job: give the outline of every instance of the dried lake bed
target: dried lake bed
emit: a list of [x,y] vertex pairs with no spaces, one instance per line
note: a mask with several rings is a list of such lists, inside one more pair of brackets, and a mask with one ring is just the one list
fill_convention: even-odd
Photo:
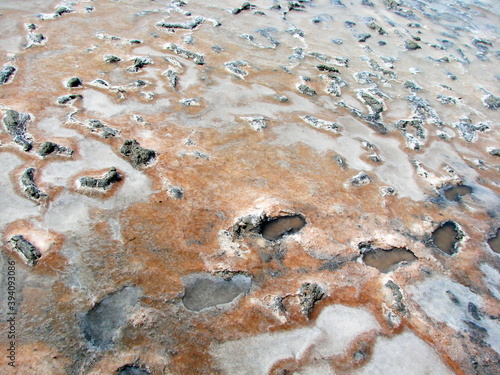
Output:
[[[141,0],[4,1],[0,2],[0,237],[1,344],[0,369],[1,374],[416,374],[497,374],[500,366],[500,124],[500,4],[494,0],[265,0],[253,1]],[[15,273],[15,301],[8,305],[8,274]],[[9,339],[9,313],[15,313],[15,339]],[[6,355],[14,345],[14,360]]]

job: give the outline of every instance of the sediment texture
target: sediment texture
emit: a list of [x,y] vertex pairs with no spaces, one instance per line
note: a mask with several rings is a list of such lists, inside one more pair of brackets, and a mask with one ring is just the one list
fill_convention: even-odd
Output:
[[[32,1],[4,0],[0,2],[0,233],[0,290],[4,291],[9,259],[16,262],[17,305],[16,372],[0,357],[1,374],[416,374],[497,374],[500,363],[499,154],[500,4],[493,0],[347,0],[167,1],[112,0]],[[0,298],[0,317],[6,317],[7,304]],[[7,336],[1,333],[0,347],[7,348]],[[0,332],[7,332],[7,322],[0,320]]]

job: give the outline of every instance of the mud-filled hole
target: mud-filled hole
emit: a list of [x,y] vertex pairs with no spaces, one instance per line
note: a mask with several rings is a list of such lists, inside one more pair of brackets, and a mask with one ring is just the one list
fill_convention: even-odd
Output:
[[444,190],[444,194],[446,199],[450,201],[454,201],[456,202],[460,201],[460,198],[465,195],[470,194],[474,191],[473,190],[470,186],[464,185],[457,185],[448,188]]
[[500,254],[500,228],[498,228],[495,235],[488,240],[488,244],[493,251]]
[[268,240],[277,240],[283,237],[283,236],[296,233],[302,229],[306,225],[306,221],[304,217],[299,214],[295,214],[297,215],[281,216],[283,217],[273,218],[263,222],[261,226],[261,233],[264,238]]
[[411,251],[405,248],[394,248],[388,249],[376,248],[372,248],[364,253],[362,258],[364,263],[369,266],[377,268],[380,272],[387,273],[405,264],[411,263],[418,259]]
[[461,237],[460,231],[455,223],[450,221],[444,223],[439,227],[432,233],[432,240],[435,246],[442,251],[448,255],[452,255],[457,252],[457,244]]

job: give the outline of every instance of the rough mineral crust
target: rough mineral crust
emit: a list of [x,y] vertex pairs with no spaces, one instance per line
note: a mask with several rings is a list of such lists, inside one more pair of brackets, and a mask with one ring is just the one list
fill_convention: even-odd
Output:
[[364,42],[369,38],[371,37],[371,34],[365,33],[358,33],[360,34],[356,34],[357,41],[360,42]]
[[103,56],[103,60],[108,63],[117,63],[121,61],[122,59],[115,55],[108,54]]
[[169,187],[168,185],[167,191],[170,197],[174,199],[182,199],[184,196],[184,191],[181,187],[172,185],[170,185]]
[[3,122],[9,135],[13,138],[14,142],[22,146],[24,151],[30,151],[32,147],[32,142],[29,140],[27,138],[26,132],[28,124],[31,120],[31,116],[26,113],[20,113],[14,110],[9,109],[3,118]]
[[256,6],[252,6],[249,2],[243,2],[240,7],[236,8],[235,8],[231,10],[232,14],[236,15],[240,13],[244,10],[249,10],[255,7]]
[[426,135],[426,131],[422,124],[422,120],[417,118],[410,120],[400,120],[393,125],[397,128],[401,130],[403,134],[406,138],[407,143],[407,147],[414,150],[418,150],[423,147],[427,138]]
[[362,84],[373,84],[376,82],[372,79],[375,78],[382,82],[386,82],[388,80],[387,79],[380,75],[376,73],[364,71],[360,71],[362,72],[356,72],[354,75],[354,79],[355,77],[356,81]]
[[407,97],[407,100],[414,105],[415,109],[415,116],[423,120],[431,121],[435,126],[439,127],[443,125],[443,123],[435,109],[430,106],[429,102],[422,98],[417,96],[413,93]]
[[[372,113],[368,115],[364,114],[356,108],[348,104],[343,101],[339,101],[339,105],[347,109],[354,115],[364,120],[368,125],[381,134],[386,134],[388,130],[384,124],[380,120],[380,112],[376,112],[369,106]],[[378,99],[376,105],[375,103],[375,108],[383,108],[379,104]]]
[[361,99],[370,110],[373,114],[378,114],[384,111],[384,106],[382,102],[377,99],[372,95],[368,92],[361,89],[358,93],[358,97]]
[[43,197],[48,196],[40,190],[35,183],[34,178],[35,168],[27,168],[23,173],[20,180],[22,188],[27,196],[32,199],[37,200]]
[[312,96],[316,96],[317,94],[317,92],[313,89],[307,85],[303,83],[302,83],[298,85],[297,88],[299,92],[305,95]]
[[38,152],[40,156],[45,157],[49,155],[54,153],[57,154],[72,156],[74,152],[72,149],[66,147],[50,141],[46,141],[41,145],[39,150]]
[[115,45],[120,46],[133,45],[142,44],[143,42],[142,40],[136,39],[129,39],[107,34],[100,32],[96,32],[96,37],[102,40],[107,40],[112,41]]
[[302,311],[305,316],[309,319],[314,308],[317,302],[318,302],[324,298],[325,294],[322,288],[318,284],[314,283],[304,283],[301,287],[299,294],[300,305],[302,306]]
[[41,258],[41,254],[39,250],[31,243],[25,239],[22,235],[15,235],[10,238],[10,242],[13,246],[14,250],[21,254],[26,261],[28,265],[32,266],[36,265],[37,261]]
[[419,44],[412,40],[406,40],[405,43],[405,48],[409,50],[416,50],[421,48]]
[[165,76],[166,76],[169,82],[170,87],[174,89],[178,88],[177,87],[178,79],[178,73],[175,71],[171,69],[169,69],[162,74]]
[[132,140],[126,140],[119,150],[121,154],[129,159],[133,166],[137,168],[146,166],[151,163],[156,156],[156,152],[152,150],[141,147],[139,143],[134,139]]
[[486,107],[496,110],[496,109],[500,108],[500,97],[498,97],[488,92],[485,92],[488,94],[483,98],[483,102]]
[[343,169],[347,168],[346,167],[346,162],[344,158],[342,156],[338,155],[334,155],[334,157],[333,157],[336,163]]
[[265,214],[262,212],[254,214],[249,214],[241,217],[237,219],[235,223],[232,227],[232,231],[236,237],[240,237],[246,235],[253,234],[257,234],[261,231],[261,227],[262,223],[265,219]]
[[438,96],[437,94],[437,98],[441,103],[446,105],[455,104],[457,103],[457,98],[449,96],[447,96],[439,94]]
[[336,133],[340,132],[339,131],[339,126],[337,123],[324,120],[308,115],[304,116],[301,116],[301,119],[308,124],[316,128],[329,131]]
[[69,79],[68,79],[66,83],[66,86],[69,88],[73,88],[82,86],[83,82],[82,81],[79,77],[73,77]]
[[216,374],[220,375],[447,374],[497,375],[500,362],[500,206],[499,3],[494,0],[263,0],[259,1],[117,0],[2,1],[1,5],[0,126],[0,289],[10,292],[15,271],[15,303],[7,293],[0,305],[2,348],[8,350],[9,309],[16,311],[15,369],[5,353],[0,358],[0,374],[161,375]]
[[242,117],[243,120],[247,121],[252,128],[256,131],[260,131],[266,128],[267,126],[267,119],[264,117]]
[[149,57],[145,56],[141,57],[135,57],[133,61],[133,65],[131,67],[127,68],[127,71],[134,73],[138,73],[141,69],[147,65],[153,64],[153,60]]
[[103,124],[100,120],[96,119],[90,119],[89,122],[89,129],[94,132],[99,132],[103,138],[107,138],[114,137],[118,134],[118,131]]
[[477,139],[477,135],[476,132],[483,132],[490,129],[488,125],[483,123],[473,124],[471,119],[467,117],[463,117],[458,122],[453,124],[455,128],[459,131],[461,136],[468,142],[471,142]]
[[341,88],[348,85],[346,81],[339,77],[335,76],[333,76],[329,74],[330,75],[323,75],[319,77],[323,79],[323,80],[327,82],[327,86],[325,90],[327,93],[335,96],[340,97],[342,92],[341,93]]
[[197,107],[200,106],[200,99],[198,98],[184,98],[179,101],[181,105],[188,107],[193,106]]
[[191,20],[183,22],[167,22],[163,21],[156,24],[156,26],[169,29],[187,29],[191,30],[194,29],[204,22],[204,18],[202,17],[196,17],[192,20]]
[[168,43],[165,48],[185,58],[193,60],[196,64],[201,65],[205,64],[204,55],[200,54],[184,49],[173,43]]
[[380,35],[387,35],[388,33],[378,24],[372,20],[365,24],[371,29],[376,30],[379,34]]
[[404,82],[403,86],[408,89],[414,92],[417,91],[421,91],[422,89],[422,87],[415,82],[413,81],[408,80]]
[[239,68],[241,67],[249,65],[246,61],[238,60],[237,61],[233,61],[224,63],[224,66],[233,74],[238,77],[242,79],[249,74],[248,73],[248,72],[242,69]]
[[93,81],[92,80],[91,84],[97,87],[104,88],[110,88],[110,86],[108,82],[102,79],[97,79]]
[[83,97],[82,95],[78,94],[67,94],[69,95],[64,95],[60,97],[57,99],[57,103],[61,105],[65,105],[71,103],[77,99],[82,99]]
[[275,49],[279,43],[273,39],[271,35],[268,33],[258,32],[261,34],[271,40],[272,45],[270,46],[269,46],[256,42],[254,36],[249,34],[241,34],[240,37],[248,41],[253,45],[259,48],[266,49]]
[[355,176],[350,179],[350,184],[354,186],[359,186],[369,184],[372,180],[369,175],[364,172],[360,172]]
[[403,301],[403,295],[401,291],[401,288],[392,280],[387,280],[389,281],[384,285],[390,289],[392,293],[394,298],[394,302],[396,310],[403,314],[407,313],[406,312],[406,307]]
[[333,73],[340,73],[340,71],[336,68],[332,66],[329,66],[324,64],[320,64],[315,67],[319,70]]
[[84,188],[99,189],[107,190],[116,182],[120,181],[121,177],[117,171],[115,167],[111,167],[104,177],[100,178],[89,177],[87,176],[81,177],[78,181],[79,185]]
[[16,68],[10,65],[6,65],[8,66],[4,66],[0,72],[0,84],[4,84],[7,83],[12,76],[16,70]]
[[26,48],[29,48],[33,46],[34,45],[42,45],[46,42],[46,38],[43,34],[39,33],[30,32],[27,37],[28,41]]

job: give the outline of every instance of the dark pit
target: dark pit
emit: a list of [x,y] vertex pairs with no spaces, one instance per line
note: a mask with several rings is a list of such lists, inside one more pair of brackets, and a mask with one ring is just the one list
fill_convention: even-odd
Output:
[[493,251],[500,254],[500,235],[499,237],[500,232],[500,228],[498,228],[495,235],[491,238],[488,240],[488,244]]
[[411,263],[418,259],[411,251],[405,248],[396,248],[388,249],[374,248],[363,254],[362,258],[364,263],[369,266],[377,268],[380,272],[387,273],[405,264]]
[[473,193],[472,192],[472,188],[466,185],[457,185],[446,189],[444,192],[445,198],[450,201],[453,201],[458,202],[462,196]]
[[443,224],[432,233],[432,240],[435,246],[442,251],[448,255],[452,255],[457,252],[456,245],[458,241],[461,237],[457,226],[454,222],[448,221]]
[[306,224],[305,218],[301,215],[290,215],[271,219],[263,222],[261,226],[261,233],[264,238],[268,240],[277,240],[287,235],[296,233],[302,229]]

